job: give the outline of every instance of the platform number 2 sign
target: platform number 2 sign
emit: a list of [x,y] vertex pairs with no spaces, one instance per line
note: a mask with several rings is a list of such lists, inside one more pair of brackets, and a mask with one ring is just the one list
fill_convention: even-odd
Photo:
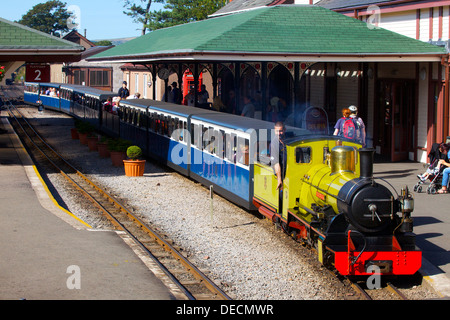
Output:
[[41,77],[42,73],[40,70],[35,70],[36,76],[34,80],[34,81],[39,82],[37,81],[42,81]]
[[29,82],[50,82],[50,66],[48,65],[40,65],[30,64],[26,66],[26,81]]

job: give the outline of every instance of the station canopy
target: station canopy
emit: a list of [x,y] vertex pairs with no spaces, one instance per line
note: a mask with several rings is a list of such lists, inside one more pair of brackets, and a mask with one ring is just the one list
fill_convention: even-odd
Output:
[[446,53],[445,49],[380,28],[376,28],[363,22],[318,6],[300,5],[281,5],[255,9],[157,30],[91,57],[88,61],[102,61],[140,63],[156,61],[301,61],[330,61],[368,62],[417,61],[439,61]]
[[16,23],[0,18],[0,61],[9,62],[19,61],[24,62],[49,63],[60,62],[70,62],[79,61],[81,57],[81,53],[84,51],[84,47],[78,45],[73,43]]

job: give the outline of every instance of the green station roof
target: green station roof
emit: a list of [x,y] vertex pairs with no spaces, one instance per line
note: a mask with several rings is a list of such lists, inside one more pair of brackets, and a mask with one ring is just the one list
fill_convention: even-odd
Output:
[[0,18],[0,60],[7,61],[17,60],[49,62],[64,61],[79,61],[84,48],[76,44],[50,35],[8,20]]
[[212,60],[235,60],[256,59],[271,61],[283,59],[303,61],[334,58],[340,60],[370,60],[379,61],[383,59],[395,61],[408,57],[412,60],[440,60],[439,56],[447,53],[445,49],[380,28],[370,28],[366,23],[317,6],[295,5],[283,5],[261,8],[157,30],[94,56],[87,60],[132,62],[171,59]]

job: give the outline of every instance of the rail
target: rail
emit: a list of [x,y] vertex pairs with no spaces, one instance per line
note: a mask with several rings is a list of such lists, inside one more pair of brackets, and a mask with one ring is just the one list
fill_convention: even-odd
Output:
[[[180,289],[189,300],[206,299],[231,300],[232,299],[201,271],[178,251],[171,243],[143,222],[116,199],[105,191],[67,161],[42,138],[18,109],[7,100],[9,114],[15,121],[15,128],[22,140],[26,139],[36,152],[38,152],[58,171],[98,208],[106,215],[116,229],[126,232],[156,263],[161,269]],[[159,261],[167,257],[164,252],[170,253],[174,260],[183,266],[185,270],[196,279],[180,281],[174,274],[181,273],[176,267],[171,270]],[[159,246],[159,253],[155,243]],[[207,288],[208,294],[203,288]]]

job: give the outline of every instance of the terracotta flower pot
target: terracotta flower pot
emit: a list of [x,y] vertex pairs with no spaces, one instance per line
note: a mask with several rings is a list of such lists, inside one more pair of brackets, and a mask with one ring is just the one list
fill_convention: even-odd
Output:
[[88,137],[87,140],[88,144],[87,142],[90,151],[97,151],[98,149],[98,137],[94,136],[96,137]]
[[79,138],[80,142],[82,145],[86,145],[88,144],[88,140],[87,138],[88,134],[86,133],[79,133]]
[[119,167],[123,165],[123,160],[127,159],[126,158],[126,152],[112,151],[110,151],[110,154],[113,166]]
[[78,140],[79,138],[79,134],[76,128],[71,128],[71,138],[74,140]]
[[110,150],[109,152],[107,143],[98,143],[97,146],[98,151],[101,158],[106,158],[110,157]]
[[125,171],[126,176],[133,177],[143,176],[144,175],[145,167],[146,160],[123,160]]

